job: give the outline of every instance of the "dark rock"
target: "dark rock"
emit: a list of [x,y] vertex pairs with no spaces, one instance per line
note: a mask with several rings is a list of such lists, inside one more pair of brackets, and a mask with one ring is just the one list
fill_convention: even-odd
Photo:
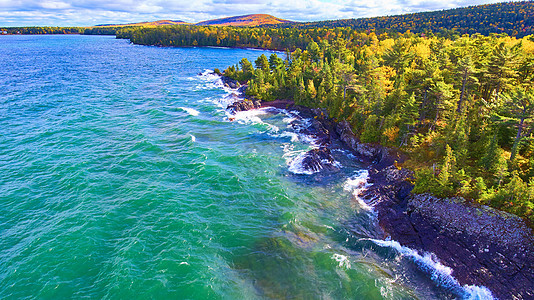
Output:
[[223,83],[223,85],[232,89],[236,89],[240,87],[240,85],[238,81],[233,79],[226,76],[221,76],[221,79]]
[[238,93],[240,97],[244,98],[246,94],[246,91],[248,87],[248,85],[243,85],[238,88],[237,93]]
[[244,99],[246,100],[240,100],[233,103],[228,106],[227,105],[227,110],[234,114],[241,111],[246,111],[259,108],[261,106],[261,102],[258,100],[250,100]]
[[305,170],[313,172],[317,172],[324,169],[331,170],[338,170],[338,167],[335,166],[335,161],[329,149],[325,147],[322,147],[317,149],[313,149],[306,152],[304,159],[302,161],[302,166]]
[[346,121],[341,121],[335,125],[335,129],[339,136],[340,140],[344,142],[349,147],[360,157],[369,162],[373,163],[377,167],[382,167],[391,165],[395,163],[404,161],[405,159],[399,152],[382,146],[360,142],[352,130],[349,123]]
[[378,213],[379,223],[387,235],[405,246],[421,251],[432,252],[446,265],[453,269],[453,276],[463,285],[480,285],[488,287],[499,299],[534,299],[534,272],[534,239],[531,231],[520,218],[486,207],[469,204],[460,198],[440,199],[427,194],[415,195],[410,194],[412,186],[409,182],[412,175],[410,171],[390,166],[380,169],[371,169],[369,173],[373,185],[363,194],[364,200],[373,202]]

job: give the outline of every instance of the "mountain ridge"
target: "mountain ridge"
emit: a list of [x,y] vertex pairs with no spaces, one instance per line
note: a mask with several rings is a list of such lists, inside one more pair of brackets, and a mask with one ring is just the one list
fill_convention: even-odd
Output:
[[196,23],[195,25],[204,26],[234,26],[238,27],[247,26],[272,25],[285,24],[292,23],[296,23],[296,22],[278,18],[268,14],[250,14],[248,15],[235,16],[229,17],[209,20]]

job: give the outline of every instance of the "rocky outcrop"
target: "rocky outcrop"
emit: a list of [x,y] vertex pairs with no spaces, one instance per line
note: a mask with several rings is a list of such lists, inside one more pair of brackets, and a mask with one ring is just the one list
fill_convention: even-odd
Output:
[[224,86],[233,89],[237,89],[241,86],[239,82],[238,81],[226,76],[221,76],[221,80],[222,80]]
[[338,134],[341,141],[342,141],[358,155],[361,159],[371,163],[376,167],[382,167],[389,166],[395,163],[404,161],[405,159],[401,153],[392,149],[389,149],[383,146],[360,142],[359,140],[353,132],[350,125],[347,121],[342,121],[336,124],[335,129]]
[[238,112],[252,110],[250,109],[255,109],[260,108],[261,104],[262,103],[258,100],[250,100],[244,99],[246,100],[240,100],[233,103],[227,106],[227,110],[230,112],[234,114]]
[[534,272],[534,242],[532,232],[518,217],[489,208],[468,203],[460,198],[440,199],[427,194],[417,195],[411,194],[411,172],[404,169],[400,170],[393,166],[380,169],[370,169],[370,180],[373,184],[363,195],[365,200],[373,204],[378,214],[379,223],[386,235],[403,245],[421,251],[432,252],[446,265],[453,269],[453,276],[463,285],[479,285],[488,287],[499,299],[534,299]]
[[306,152],[301,164],[303,168],[307,171],[314,173],[323,170],[328,170],[332,171],[340,169],[335,165],[335,160],[332,155],[329,149],[325,147],[322,147],[317,149],[313,149]]
[[248,89],[248,85],[244,85],[240,86],[237,90],[238,95],[243,98],[244,98],[246,94],[246,90]]

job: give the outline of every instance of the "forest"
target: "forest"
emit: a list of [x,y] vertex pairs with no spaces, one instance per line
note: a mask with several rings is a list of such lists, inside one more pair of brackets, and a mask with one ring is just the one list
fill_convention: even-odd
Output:
[[292,99],[299,105],[321,108],[332,118],[348,121],[362,142],[379,144],[399,149],[410,158],[398,167],[415,170],[414,193],[430,193],[442,197],[458,196],[516,214],[534,222],[534,216],[534,41],[532,35],[521,39],[498,35],[465,35],[456,39],[422,36],[409,33],[391,38],[369,33],[352,33],[350,39],[337,38],[310,42],[304,50],[298,49],[287,54],[284,59],[273,54],[269,57],[263,55],[253,62],[243,59],[237,65],[229,67],[223,74],[249,84],[247,96],[264,100]]
[[446,34],[473,34],[477,33],[487,35],[494,33],[505,33],[510,36],[522,37],[534,33],[534,1],[523,1],[521,2],[506,2],[458,8],[446,10],[369,18],[350,19],[290,24],[280,24],[279,27],[295,26],[301,28],[325,28],[348,27],[358,30],[372,30],[378,33],[387,32],[399,32],[404,33],[408,31],[415,33],[432,32]]

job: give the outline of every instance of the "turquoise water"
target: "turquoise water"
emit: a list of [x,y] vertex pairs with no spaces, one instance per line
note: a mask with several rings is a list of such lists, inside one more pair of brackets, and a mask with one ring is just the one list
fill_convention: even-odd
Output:
[[[229,101],[229,93],[207,69],[223,69],[245,57],[252,60],[265,51],[209,48],[162,48],[131,45],[128,41],[99,36],[0,36],[0,299],[38,298],[43,299],[85,298],[130,299],[250,299],[273,298],[318,299],[422,299],[459,297],[458,289],[442,283],[410,256],[366,239],[379,237],[374,212],[353,195],[365,182],[365,171],[347,152],[335,151],[341,171],[327,174],[298,174],[298,155],[314,146],[311,138],[297,135],[287,124],[297,117],[289,112],[262,111],[239,115],[236,121],[230,122],[223,108]],[[304,127],[307,120],[296,120]]]

